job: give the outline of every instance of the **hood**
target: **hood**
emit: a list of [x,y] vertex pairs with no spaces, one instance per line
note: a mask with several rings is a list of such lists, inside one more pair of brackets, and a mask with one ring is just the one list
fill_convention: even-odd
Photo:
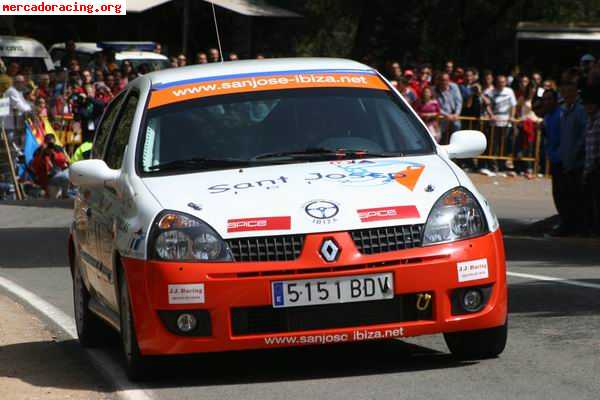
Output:
[[432,206],[443,193],[459,184],[456,177],[444,160],[436,155],[414,157],[386,158],[319,162],[236,169],[144,178],[144,183],[164,209],[181,211],[196,216],[210,225],[225,238],[350,230],[364,228],[425,223]]

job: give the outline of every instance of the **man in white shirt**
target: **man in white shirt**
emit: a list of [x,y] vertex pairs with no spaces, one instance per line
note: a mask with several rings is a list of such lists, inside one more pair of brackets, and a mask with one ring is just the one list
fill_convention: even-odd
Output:
[[23,115],[32,111],[32,105],[26,101],[22,93],[25,86],[25,78],[21,75],[16,75],[11,86],[4,92],[3,97],[10,99],[10,114],[6,117],[4,117],[4,126],[10,141],[14,141],[14,135],[23,129]]
[[[511,133],[512,131],[512,122],[515,116],[517,102],[513,90],[507,86],[507,78],[503,75],[498,75],[496,79],[495,86],[485,91],[484,95],[488,97],[491,103],[492,115],[490,116],[492,120],[490,126],[493,133],[493,142],[492,155],[501,156],[510,156],[513,152],[512,146],[513,142]],[[507,166],[505,161],[501,161],[500,166],[493,162],[493,169],[503,169]]]

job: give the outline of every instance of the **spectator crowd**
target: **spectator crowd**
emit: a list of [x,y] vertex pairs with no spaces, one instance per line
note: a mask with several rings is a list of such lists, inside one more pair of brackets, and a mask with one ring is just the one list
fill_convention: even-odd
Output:
[[[552,177],[553,198],[562,221],[552,234],[561,235],[600,235],[600,64],[590,53],[582,56],[577,66],[567,70],[559,77],[545,79],[539,72],[525,73],[516,68],[506,74],[473,67],[463,67],[449,60],[436,70],[432,64],[403,65],[391,59],[378,68],[423,120],[437,142],[447,142],[453,132],[462,129],[482,129],[488,137],[490,157],[464,161],[461,166],[467,170],[476,170],[488,176],[514,176],[520,174],[532,179],[536,176],[530,160],[537,155]],[[11,115],[3,120],[10,146],[19,154],[20,178],[24,186],[47,197],[69,197],[68,164],[90,156],[95,129],[106,105],[136,77],[152,71],[144,63],[136,68],[127,60],[119,64],[107,53],[100,51],[89,65],[82,65],[73,46],[66,45],[66,54],[60,61],[62,68],[35,76],[27,65],[0,63],[0,97],[9,98]],[[188,65],[220,62],[222,56],[217,48],[212,48],[194,55],[192,64],[183,53],[169,58],[170,66],[176,68]],[[9,189],[6,176],[0,176],[0,199]],[[240,59],[236,52],[230,52],[225,59],[230,62]],[[161,46],[157,43],[155,51],[161,53]],[[258,53],[257,59],[265,57]]]

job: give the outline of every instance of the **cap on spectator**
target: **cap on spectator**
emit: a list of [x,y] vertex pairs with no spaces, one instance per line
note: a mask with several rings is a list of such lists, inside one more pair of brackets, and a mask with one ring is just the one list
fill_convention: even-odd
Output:
[[414,72],[412,70],[408,69],[404,71],[404,76],[407,77],[412,77],[414,76]]
[[587,62],[595,62],[596,60],[594,56],[588,53],[588,54],[583,55],[580,60],[580,63]]

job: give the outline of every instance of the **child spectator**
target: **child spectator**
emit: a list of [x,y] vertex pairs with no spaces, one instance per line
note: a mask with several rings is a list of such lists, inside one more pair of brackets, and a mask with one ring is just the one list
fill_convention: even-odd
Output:
[[422,118],[430,132],[438,143],[441,139],[441,133],[438,119],[441,112],[440,104],[434,97],[433,90],[429,87],[423,88],[421,97],[416,104],[416,109],[418,114]]

